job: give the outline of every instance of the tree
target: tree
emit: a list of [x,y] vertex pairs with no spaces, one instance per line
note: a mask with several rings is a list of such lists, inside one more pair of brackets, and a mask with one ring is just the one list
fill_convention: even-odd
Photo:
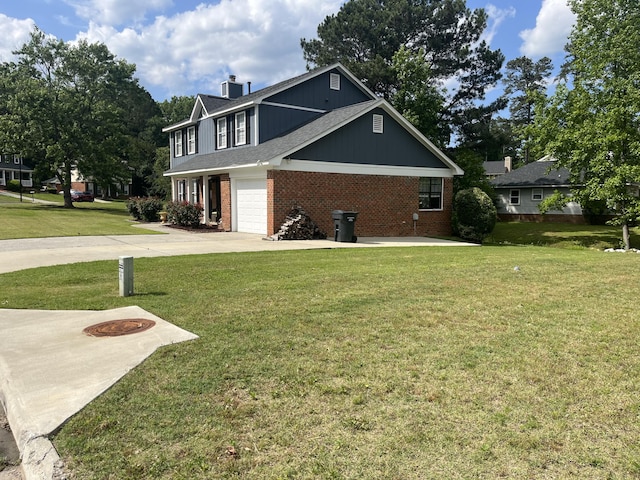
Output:
[[497,220],[497,210],[490,197],[479,188],[474,187],[469,189],[459,191],[454,198],[454,207],[453,222],[454,230],[462,239],[478,243],[481,243],[486,236],[493,231]]
[[551,74],[553,67],[551,59],[545,56],[536,62],[525,56],[521,56],[506,63],[506,77],[503,81],[505,88],[505,95],[510,96],[509,103],[510,118],[514,131],[523,145],[523,160],[526,164],[537,158],[537,154],[532,160],[530,149],[525,134],[526,128],[533,123],[534,107],[537,98],[545,93],[547,79]]
[[128,148],[127,124],[122,120],[131,106],[127,103],[133,90],[140,88],[133,76],[136,67],[115,58],[103,44],[90,44],[84,40],[72,45],[48,36],[36,28],[31,34],[31,40],[14,53],[18,58],[17,63],[3,63],[0,72],[3,92],[0,96],[0,147],[5,151],[17,152],[35,161],[40,167],[54,172],[63,186],[66,207],[72,207],[70,192],[72,171],[75,167],[86,177],[95,175],[97,179],[116,177],[127,167],[123,162],[123,154]]
[[551,99],[540,104],[531,133],[537,143],[546,145],[547,151],[557,159],[557,164],[570,170],[572,183],[581,187],[573,189],[574,196],[583,206],[592,202],[605,202],[615,217],[613,223],[622,226],[622,235],[625,248],[629,249],[629,226],[640,218],[640,203],[637,186],[640,182],[640,33],[637,27],[640,23],[640,4],[634,0],[570,0],[570,5],[578,19],[570,35],[567,48],[568,61],[564,68],[567,82],[559,86]]
[[[499,50],[492,51],[480,37],[486,27],[487,15],[483,9],[468,10],[464,0],[350,0],[345,3],[337,14],[328,16],[317,28],[318,39],[301,39],[303,54],[308,66],[325,66],[338,61],[344,64],[376,94],[391,100],[398,91],[406,88],[400,81],[397,61],[394,69],[394,57],[403,47],[414,55],[422,55],[429,70],[430,88],[442,89],[446,81],[450,86],[436,112],[424,115],[436,118],[439,132],[460,128],[473,118],[486,112],[479,113],[478,100],[484,100],[485,91],[501,78],[500,69],[505,58]],[[501,99],[486,107],[494,112],[504,107]]]

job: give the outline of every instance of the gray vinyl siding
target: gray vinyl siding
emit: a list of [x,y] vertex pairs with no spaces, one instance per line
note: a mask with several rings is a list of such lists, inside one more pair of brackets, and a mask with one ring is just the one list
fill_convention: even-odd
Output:
[[[310,79],[302,83],[270,97],[266,98],[265,101],[284,104],[300,106],[323,110],[331,110],[353,104],[371,100],[371,97],[357,87],[345,76],[336,69],[319,76]],[[340,74],[340,90],[334,90],[330,89],[330,73],[336,73]]]
[[282,135],[320,116],[320,113],[268,105],[262,105],[259,107],[260,137],[260,143],[263,143],[271,139]]
[[[541,201],[532,199],[533,189],[542,190],[543,198],[550,196],[557,190],[566,195],[570,195],[570,189],[561,187],[544,188],[540,187],[521,187],[516,186],[512,187],[504,187],[496,188],[498,214],[540,215],[539,206]],[[575,202],[571,202],[561,211],[549,211],[548,214],[555,214],[578,215],[582,214],[582,210],[579,204]],[[520,205],[512,205],[509,203],[511,190],[519,190],[520,194]]]
[[[449,170],[447,166],[383,110],[375,109],[327,136],[294,153],[290,157],[301,160],[313,160],[329,162],[400,166],[440,168]],[[384,115],[384,132],[380,134],[373,133],[373,114]]]
[[209,153],[215,151],[215,126],[214,122],[212,118],[208,118],[201,120],[198,124],[198,153]]

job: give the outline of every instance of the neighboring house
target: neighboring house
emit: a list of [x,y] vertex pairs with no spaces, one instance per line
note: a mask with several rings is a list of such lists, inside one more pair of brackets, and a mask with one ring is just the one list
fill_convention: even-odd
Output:
[[252,93],[244,94],[244,87],[231,77],[222,84],[222,96],[198,95],[190,118],[162,130],[170,134],[170,169],[164,174],[172,179],[172,199],[203,204],[206,222],[216,222],[224,230],[274,235],[292,207],[299,206],[329,235],[333,235],[332,210],[359,211],[355,229],[357,236],[450,235],[454,176],[464,172],[384,100],[377,97],[342,65],[335,63]]
[[556,168],[554,159],[549,156],[545,156],[541,159],[490,180],[498,199],[497,208],[499,217],[503,220],[534,221],[552,221],[581,223],[585,222],[582,209],[577,202],[569,202],[562,211],[552,211],[542,216],[538,207],[543,199],[553,194],[556,190],[565,195],[571,195],[571,185],[569,171],[565,168]]
[[485,174],[488,179],[493,179],[512,171],[512,157],[508,156],[502,161],[489,161],[483,162],[483,167],[485,171]]
[[[75,168],[73,168],[71,174],[71,190],[82,191],[82,192],[86,191],[90,192],[96,196],[102,196],[103,194],[102,188],[92,179],[84,176]],[[129,195],[131,191],[131,183],[125,183],[114,181],[114,184],[110,186],[105,196],[108,197],[116,197],[121,194],[124,195]],[[42,184],[47,188],[55,188],[58,192],[62,191],[62,186],[56,176],[47,180]]]
[[22,186],[25,188],[33,188],[33,169],[28,166],[19,155],[9,154],[0,154],[0,187],[6,187],[11,180],[21,180]]

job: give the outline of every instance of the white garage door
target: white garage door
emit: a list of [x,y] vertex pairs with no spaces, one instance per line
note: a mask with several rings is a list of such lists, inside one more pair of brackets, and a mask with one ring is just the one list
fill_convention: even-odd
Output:
[[237,232],[267,234],[267,191],[265,179],[238,179],[236,184],[237,200]]

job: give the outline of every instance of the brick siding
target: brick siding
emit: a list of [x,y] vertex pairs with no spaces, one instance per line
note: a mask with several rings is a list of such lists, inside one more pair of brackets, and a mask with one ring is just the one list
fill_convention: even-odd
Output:
[[[419,181],[418,177],[406,177],[366,175],[335,174],[270,170],[268,174],[267,189],[268,221],[267,226],[269,236],[277,232],[290,209],[295,206],[301,206],[311,218],[331,239],[334,227],[331,213],[334,209],[359,212],[355,227],[355,235],[360,236],[405,236],[450,235],[453,191],[453,180],[447,177],[444,182],[444,211],[418,211],[418,195]],[[419,217],[414,232],[413,213],[418,213]]]
[[220,174],[220,195],[221,203],[220,207],[221,211],[219,214],[221,219],[221,226],[219,223],[219,229],[226,231],[230,231],[232,230],[231,189],[231,184],[229,174]]

